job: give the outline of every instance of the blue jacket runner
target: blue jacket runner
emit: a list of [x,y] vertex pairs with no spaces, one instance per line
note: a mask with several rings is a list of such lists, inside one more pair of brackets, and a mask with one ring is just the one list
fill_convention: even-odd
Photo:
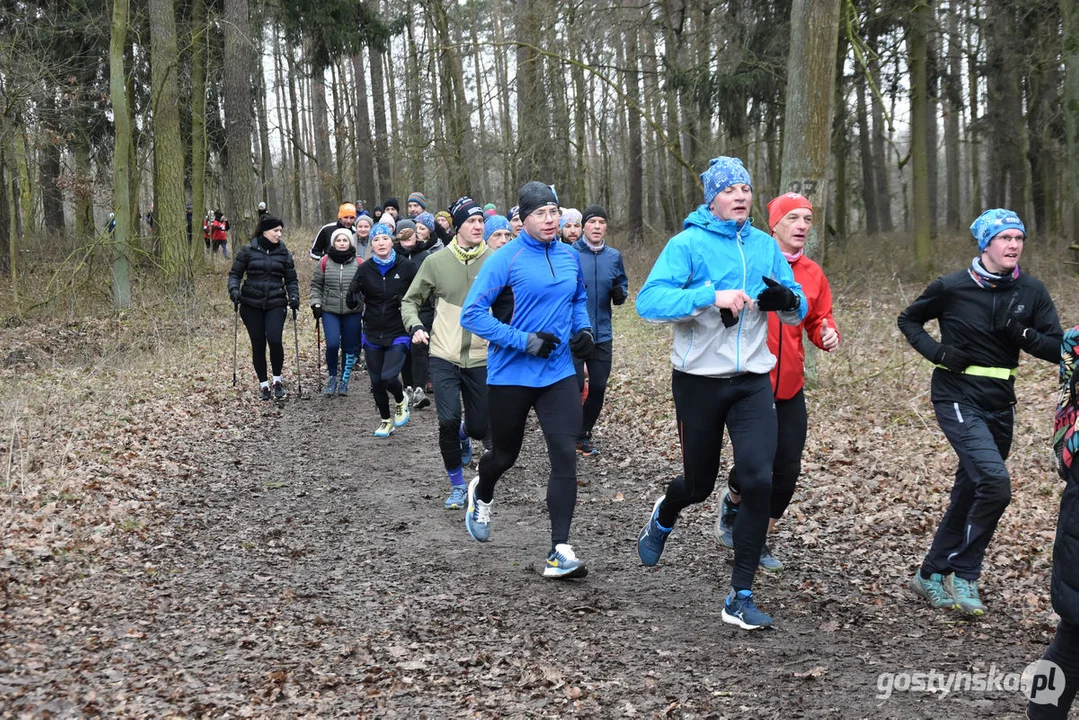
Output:
[[[575,333],[590,326],[587,308],[587,295],[578,253],[569,246],[554,240],[545,244],[523,232],[486,260],[464,301],[460,324],[472,333],[489,341],[487,380],[489,385],[516,385],[530,387],[546,387],[575,374],[568,342]],[[527,354],[526,349],[529,332],[545,332],[554,334],[561,342],[547,359]]]
[[613,341],[612,322],[611,291],[614,286],[621,286],[624,296],[628,296],[628,281],[620,252],[606,245],[598,252],[594,252],[583,238],[574,243],[572,247],[578,251],[588,296],[588,315],[594,338],[596,343]]

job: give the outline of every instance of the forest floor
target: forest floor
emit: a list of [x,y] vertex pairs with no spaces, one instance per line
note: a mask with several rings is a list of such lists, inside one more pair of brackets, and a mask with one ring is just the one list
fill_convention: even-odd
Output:
[[[410,423],[385,441],[372,437],[377,415],[361,381],[348,399],[319,397],[313,320],[301,314],[302,397],[296,391],[292,326],[286,327],[288,401],[259,403],[241,328],[239,386],[232,388],[232,316],[218,266],[203,279],[205,296],[196,312],[167,312],[162,304],[120,317],[4,320],[0,331],[0,717],[332,717],[1013,718],[1023,713],[1016,675],[1040,656],[1056,624],[1047,595],[1059,490],[1047,453],[1056,386],[1054,367],[1027,357],[1020,370],[1018,423],[1012,460],[1014,496],[988,555],[982,590],[990,613],[974,623],[917,601],[906,588],[946,504],[955,459],[933,420],[928,398],[929,366],[909,350],[893,324],[895,315],[922,287],[907,288],[887,267],[831,272],[843,348],[818,359],[820,386],[809,394],[811,425],[801,485],[771,544],[788,568],[777,575],[757,574],[758,604],[775,618],[776,629],[750,633],[726,625],[719,619],[732,558],[712,537],[719,496],[684,513],[657,568],[642,567],[634,541],[663,485],[680,467],[669,387],[669,330],[640,322],[630,304],[616,312],[615,368],[596,438],[602,454],[577,463],[581,483],[571,540],[591,571],[582,581],[550,581],[538,574],[550,540],[544,497],[548,468],[541,435],[533,420],[519,461],[497,487],[491,543],[474,543],[465,531],[462,512],[442,510],[447,485],[437,450],[434,408],[414,412]],[[987,674],[992,689],[912,690],[906,682],[929,672]],[[1076,323],[1077,284],[1042,260],[1065,324]],[[630,259],[631,286],[639,288],[650,262]]]

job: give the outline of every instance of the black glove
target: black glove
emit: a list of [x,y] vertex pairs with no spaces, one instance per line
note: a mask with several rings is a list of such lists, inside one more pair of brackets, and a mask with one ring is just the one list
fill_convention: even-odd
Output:
[[312,306],[313,319],[319,320],[322,316],[322,309],[321,305],[316,305]]
[[234,306],[234,308],[238,308],[241,298],[241,293],[240,288],[236,287],[237,288],[231,288],[229,291],[230,298]]
[[538,332],[536,333],[529,333],[526,349],[527,353],[544,359],[548,358],[557,346],[561,342],[559,338],[552,334],[547,332]]
[[591,353],[594,347],[594,341],[590,328],[584,328],[576,333],[570,340],[569,344],[572,355],[579,359],[587,358]]
[[610,297],[612,302],[616,305],[620,305],[624,303],[626,299],[626,291],[619,285],[613,285],[610,291]]
[[350,291],[346,296],[346,306],[351,310],[356,309],[360,305],[359,299],[354,293]]
[[1019,291],[1013,294],[1003,311],[997,313],[994,319],[993,329],[995,334],[1008,338],[1012,342],[1025,349],[1030,339],[1029,329],[1012,311],[1019,298]]
[[725,328],[729,328],[738,324],[738,318],[734,316],[733,312],[727,308],[721,308],[720,312],[721,316],[721,320]]
[[300,305],[300,301],[298,296],[294,297],[289,297],[289,307],[294,311],[298,310]]
[[968,367],[974,364],[974,360],[968,354],[961,350],[952,346],[946,345],[942,345],[936,354],[934,360],[935,364],[943,366],[953,372],[961,373]]
[[793,310],[798,307],[799,301],[797,296],[793,291],[768,277],[761,276],[767,287],[757,297],[756,301],[758,309],[762,311],[786,311]]

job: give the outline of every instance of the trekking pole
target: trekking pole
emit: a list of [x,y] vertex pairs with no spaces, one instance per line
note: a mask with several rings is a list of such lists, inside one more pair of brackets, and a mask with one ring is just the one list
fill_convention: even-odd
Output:
[[237,353],[238,331],[238,313],[239,305],[236,303],[234,310],[234,337],[233,360],[233,371],[232,384],[234,388],[237,383]]
[[302,387],[300,373],[299,353],[298,346],[298,335],[297,312],[294,308],[292,311],[292,316],[294,328],[295,350],[295,354],[297,370],[297,396],[298,398],[302,396]]
[[321,347],[320,324],[320,320],[316,318],[316,346],[317,352],[316,356],[317,368],[317,372],[319,380],[319,392],[323,390],[323,385],[321,377]]

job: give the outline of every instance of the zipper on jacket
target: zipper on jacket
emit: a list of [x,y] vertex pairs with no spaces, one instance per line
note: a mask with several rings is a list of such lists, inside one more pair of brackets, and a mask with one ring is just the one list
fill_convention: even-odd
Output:
[[555,277],[555,273],[550,258],[549,254],[551,242],[560,242],[556,239],[545,244],[545,256],[547,260],[552,277],[553,278]]
[[[743,312],[739,314],[738,328],[736,336],[735,371],[737,373],[741,372],[741,363],[740,359],[741,343],[741,332],[746,309],[743,308]],[[742,292],[746,293],[747,274],[748,270],[744,253],[740,234],[736,229],[736,236],[738,240],[738,247],[742,262],[743,272]]]

